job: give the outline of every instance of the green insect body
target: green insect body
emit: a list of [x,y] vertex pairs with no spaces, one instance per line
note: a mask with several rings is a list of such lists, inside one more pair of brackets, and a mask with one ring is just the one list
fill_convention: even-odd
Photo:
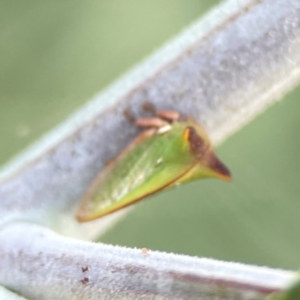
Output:
[[208,137],[202,128],[192,118],[186,121],[182,122],[174,122],[166,127],[150,129],[144,132],[137,138],[112,162],[99,175],[85,194],[77,212],[77,220],[81,222],[89,221],[111,213],[134,203],[159,191],[168,189],[182,183],[193,180],[202,178],[215,177],[230,181],[230,173],[226,167],[221,163],[215,155]]

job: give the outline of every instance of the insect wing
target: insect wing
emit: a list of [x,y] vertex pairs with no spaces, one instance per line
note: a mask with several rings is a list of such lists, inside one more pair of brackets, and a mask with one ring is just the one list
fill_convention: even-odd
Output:
[[127,206],[149,195],[166,188],[179,180],[179,178],[188,172],[195,162],[195,160],[191,155],[187,144],[183,143],[182,134],[187,124],[185,123],[175,123],[169,131],[162,134],[151,134],[144,138],[140,138],[128,147],[129,150],[125,150],[118,159],[104,170],[95,181],[85,195],[77,213],[77,219],[80,221],[88,221],[100,217]]

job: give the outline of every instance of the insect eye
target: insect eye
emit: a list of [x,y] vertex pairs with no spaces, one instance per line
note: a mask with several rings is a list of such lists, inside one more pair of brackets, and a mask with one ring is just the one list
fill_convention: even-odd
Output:
[[190,126],[186,127],[183,134],[183,138],[187,141],[190,147],[191,152],[197,157],[202,156],[203,152],[204,152],[206,147],[205,142],[198,134],[194,127]]

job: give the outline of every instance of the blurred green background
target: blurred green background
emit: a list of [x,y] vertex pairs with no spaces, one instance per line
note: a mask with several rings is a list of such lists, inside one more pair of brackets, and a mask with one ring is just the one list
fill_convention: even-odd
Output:
[[[218,1],[174,0],[144,0],[78,1],[0,0],[0,166],[5,162],[64,119],[94,95],[198,18]],[[198,181],[158,195],[137,205],[136,209],[101,238],[102,242],[135,247],[146,247],[150,249],[216,258],[224,260],[292,269],[298,269],[300,265],[300,241],[299,237],[300,187],[299,181],[300,165],[299,155],[300,147],[298,131],[300,127],[299,104],[300,88],[287,95],[285,100],[275,105],[249,125],[226,141],[217,151],[220,157],[232,170],[233,182],[227,183],[216,180]]]

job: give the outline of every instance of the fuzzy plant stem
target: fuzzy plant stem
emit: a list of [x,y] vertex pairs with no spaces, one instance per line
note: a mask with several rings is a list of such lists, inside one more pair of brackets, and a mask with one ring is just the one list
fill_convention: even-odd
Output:
[[0,272],[0,282],[12,290],[19,292],[30,299],[48,300],[59,299],[87,299],[91,300],[138,299],[191,299],[237,299],[258,300],[287,286],[294,278],[294,273],[286,271],[218,261],[210,259],[190,257],[186,256],[152,251],[145,249],[132,249],[88,242],[63,237],[38,225],[25,223],[14,223],[3,229],[0,233],[0,270],[10,270],[6,273]]

